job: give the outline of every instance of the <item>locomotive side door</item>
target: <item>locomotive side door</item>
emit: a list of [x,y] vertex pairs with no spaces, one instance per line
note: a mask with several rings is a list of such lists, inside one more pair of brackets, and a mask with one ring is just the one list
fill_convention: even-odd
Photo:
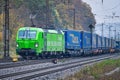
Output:
[[43,33],[44,43],[44,49],[42,50],[47,51],[47,32],[45,32]]

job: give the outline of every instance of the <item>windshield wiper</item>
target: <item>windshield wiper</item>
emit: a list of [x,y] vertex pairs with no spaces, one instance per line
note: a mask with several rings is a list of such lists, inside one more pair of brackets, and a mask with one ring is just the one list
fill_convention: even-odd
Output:
[[26,30],[23,30],[23,34],[22,39],[25,39],[26,34]]
[[30,28],[28,31],[28,37],[26,38],[31,39],[30,34]]

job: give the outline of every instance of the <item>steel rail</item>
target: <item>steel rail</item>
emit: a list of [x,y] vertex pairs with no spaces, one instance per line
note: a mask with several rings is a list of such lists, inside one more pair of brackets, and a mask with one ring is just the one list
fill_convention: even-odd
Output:
[[1,75],[0,78],[3,79],[7,79],[12,77],[13,79],[24,80],[22,79],[26,80],[30,80],[29,79],[41,76],[51,73],[57,72],[63,70],[75,67],[87,64],[99,61],[107,59],[114,57],[115,57],[115,55],[113,56],[114,55],[106,57],[93,59],[90,60],[90,59],[82,61],[78,61],[64,64],[57,65],[43,68],[36,69],[27,71],[20,72],[8,74],[6,75]]
[[[0,69],[3,69],[10,68],[24,66],[31,65],[35,64],[33,65],[38,64],[48,62],[50,62],[54,59],[43,59],[45,60],[39,59],[41,60],[29,60],[16,62],[2,63],[0,65]],[[107,56],[109,55],[101,55],[97,57]],[[66,60],[73,59],[75,58],[66,58]],[[79,57],[76,58],[77,59],[79,59],[79,58],[83,59],[83,57]],[[85,58],[90,58],[92,57],[84,57]],[[91,56],[93,57],[91,58],[95,57],[97,56]],[[61,58],[60,60],[62,60]]]

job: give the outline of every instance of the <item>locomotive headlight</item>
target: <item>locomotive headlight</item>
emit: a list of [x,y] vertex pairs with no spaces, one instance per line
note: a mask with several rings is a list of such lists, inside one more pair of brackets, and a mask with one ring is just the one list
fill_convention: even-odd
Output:
[[16,47],[19,47],[18,43],[17,45],[16,43]]
[[36,42],[35,47],[38,47],[38,43],[37,44]]

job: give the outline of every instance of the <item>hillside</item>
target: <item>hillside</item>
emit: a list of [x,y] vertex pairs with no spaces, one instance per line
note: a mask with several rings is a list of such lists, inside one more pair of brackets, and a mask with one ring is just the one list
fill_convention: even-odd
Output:
[[[93,14],[89,5],[85,3],[81,0],[48,0],[48,2],[45,0],[10,0],[10,9],[9,7],[10,13],[10,33],[11,39],[15,40],[15,35],[18,28],[22,26],[29,26],[33,25],[30,18],[31,17],[33,18],[33,22],[36,27],[40,27],[45,28],[47,24],[48,27],[62,28],[62,29],[64,28],[81,30],[81,29],[85,30],[89,30],[88,26],[91,24],[93,24],[93,26],[96,22]],[[0,31],[4,30],[3,29],[4,21],[3,14],[4,16],[4,0],[0,0],[1,7],[0,8]],[[75,28],[74,27],[74,18],[75,20]],[[75,12],[75,17],[74,14],[74,10]],[[47,3],[47,7],[46,5]]]

